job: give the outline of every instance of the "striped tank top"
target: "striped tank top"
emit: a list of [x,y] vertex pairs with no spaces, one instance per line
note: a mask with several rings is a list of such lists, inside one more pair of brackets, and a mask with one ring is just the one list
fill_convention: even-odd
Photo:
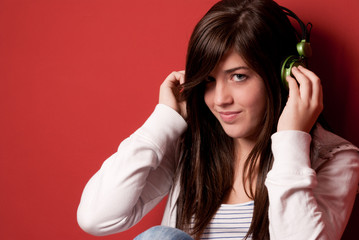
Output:
[[[205,230],[201,237],[202,240],[214,239],[218,240],[233,239],[243,239],[246,235],[249,229],[251,223],[253,212],[254,205],[254,201],[250,201],[250,202],[238,204],[222,204]],[[250,240],[251,236],[246,239]]]

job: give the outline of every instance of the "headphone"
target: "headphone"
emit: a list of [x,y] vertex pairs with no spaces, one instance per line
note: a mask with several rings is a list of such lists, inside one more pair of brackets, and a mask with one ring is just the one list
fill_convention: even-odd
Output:
[[287,57],[283,62],[281,68],[281,79],[284,86],[288,88],[288,84],[285,77],[290,76],[294,77],[291,72],[293,67],[296,67],[300,65],[305,66],[306,66],[306,58],[308,58],[312,56],[312,51],[311,47],[310,42],[309,42],[312,25],[309,21],[309,23],[305,25],[294,12],[286,8],[281,6],[281,7],[283,11],[286,15],[295,19],[299,24],[302,32],[301,41],[297,44],[297,48],[298,56],[296,55],[292,55]]

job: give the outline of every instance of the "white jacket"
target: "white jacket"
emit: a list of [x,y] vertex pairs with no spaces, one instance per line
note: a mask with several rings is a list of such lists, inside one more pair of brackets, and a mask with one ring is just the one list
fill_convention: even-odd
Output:
[[[274,158],[274,164],[265,181],[269,196],[269,216],[270,224],[269,229],[271,239],[307,239],[340,239],[349,218],[358,188],[359,174],[359,154],[357,148],[345,140],[325,130],[318,126],[314,134],[311,151],[311,136],[305,132],[295,131],[283,131],[275,133],[272,137],[272,150]],[[159,104],[143,126],[120,144],[118,151],[105,161],[100,169],[89,181],[84,189],[78,210],[77,216],[80,227],[87,232],[94,235],[108,235],[126,230],[138,222],[169,193],[169,198],[165,209],[162,225],[176,227],[176,207],[175,203],[178,196],[178,183],[172,183],[176,165],[175,147],[178,139],[187,127],[185,120],[175,111],[168,106]]]

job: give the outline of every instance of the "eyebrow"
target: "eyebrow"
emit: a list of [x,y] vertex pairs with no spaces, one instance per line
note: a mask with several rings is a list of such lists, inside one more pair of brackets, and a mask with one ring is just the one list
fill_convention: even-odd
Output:
[[226,74],[231,73],[237,70],[243,69],[247,70],[250,68],[245,66],[244,66],[241,66],[237,67],[225,70],[224,71]]

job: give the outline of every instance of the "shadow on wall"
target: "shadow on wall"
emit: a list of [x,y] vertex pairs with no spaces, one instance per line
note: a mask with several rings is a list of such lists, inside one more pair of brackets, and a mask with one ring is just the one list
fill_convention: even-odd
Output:
[[343,235],[342,240],[351,240],[358,239],[359,234],[359,230],[358,226],[359,222],[359,195],[357,194],[356,200],[354,206],[353,211],[349,220],[348,226],[347,227]]
[[[315,72],[321,79],[323,87],[324,101],[324,111],[323,113],[332,131],[337,134],[345,138],[344,133],[346,119],[342,117],[345,116],[348,110],[349,112],[348,105],[349,100],[348,95],[350,84],[350,66],[343,63],[342,59],[348,59],[347,55],[340,46],[344,44],[335,39],[335,36],[330,36],[328,33],[320,32],[320,29],[316,29],[315,33],[312,34],[311,43],[313,50],[313,58],[309,60],[309,68]],[[337,61],[338,57],[341,61]],[[344,78],[347,81],[343,81]]]
[[[351,67],[354,67],[355,61],[345,49],[345,43],[338,38],[330,34],[321,31],[317,28],[311,39],[311,43],[313,50],[313,59],[310,60],[310,68],[314,70],[317,75],[321,78],[324,92],[324,116],[333,132],[347,139],[357,145],[359,141],[359,137],[354,134],[350,135],[351,136],[344,134],[350,132],[346,129],[353,129],[355,126],[347,126],[348,122],[347,116],[348,116],[350,98],[350,84],[354,82],[355,78],[353,71],[351,71]],[[357,195],[356,199],[350,219],[346,229],[341,240],[351,240],[358,239],[359,233],[359,195]]]

